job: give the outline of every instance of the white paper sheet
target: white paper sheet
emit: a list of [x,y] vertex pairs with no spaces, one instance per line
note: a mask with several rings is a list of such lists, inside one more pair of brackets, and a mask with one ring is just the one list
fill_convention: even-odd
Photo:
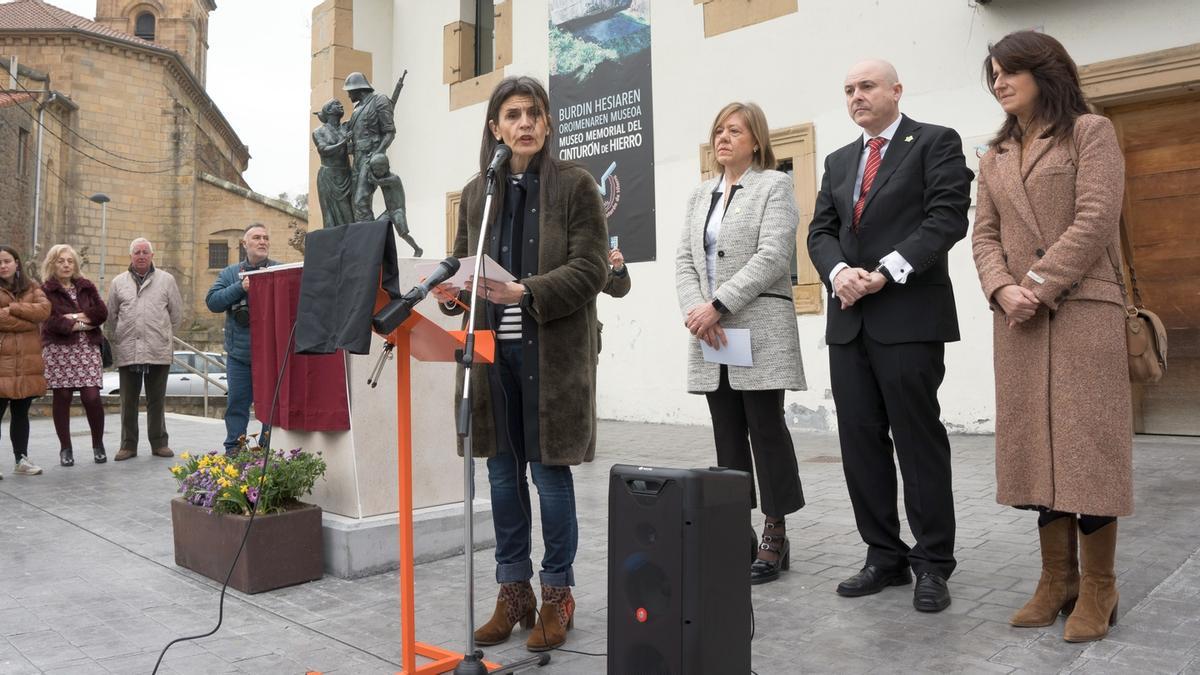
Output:
[[[465,289],[467,280],[473,275],[476,256],[470,256],[459,259],[460,263],[459,271],[452,277],[446,281],[458,289]],[[481,276],[495,280],[504,281],[514,281],[515,277],[506,270],[497,262],[485,254]],[[441,261],[431,261],[417,264],[414,268],[423,280],[433,272]]]
[[706,361],[713,363],[747,367],[752,366],[751,333],[750,329],[725,329],[724,332],[728,343],[719,349],[711,348],[705,341],[700,341],[703,356]]

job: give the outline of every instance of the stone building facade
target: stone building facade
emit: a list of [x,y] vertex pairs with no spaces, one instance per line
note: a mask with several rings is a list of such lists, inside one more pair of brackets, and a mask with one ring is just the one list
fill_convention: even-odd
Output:
[[[237,242],[228,234],[254,221],[268,225],[276,242],[271,255],[283,261],[300,260],[300,252],[285,246],[293,224],[306,225],[304,213],[252,192],[242,176],[250,159],[248,149],[204,90],[208,13],[216,8],[212,0],[98,0],[96,22],[37,0],[18,0],[0,5],[0,55],[19,63],[14,75],[0,75],[0,85],[15,95],[34,94],[35,100],[25,118],[35,136],[39,129],[35,119],[45,104],[36,241],[31,227],[7,226],[0,236],[37,255],[57,243],[71,243],[82,253],[85,275],[98,280],[100,259],[103,255],[109,280],[128,265],[128,241],[143,235],[156,244],[156,264],[176,275],[186,302],[194,309],[184,337],[209,347],[219,345],[221,319],[207,312],[203,299],[218,270],[210,269],[210,261],[224,258],[238,260]],[[102,208],[87,198],[96,193],[108,195],[106,235],[102,240]],[[245,203],[231,209],[230,199]]]

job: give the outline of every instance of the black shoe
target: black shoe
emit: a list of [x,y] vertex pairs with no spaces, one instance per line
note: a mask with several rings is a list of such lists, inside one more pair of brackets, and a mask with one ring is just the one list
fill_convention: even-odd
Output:
[[60,465],[64,467],[70,467],[74,465],[73,453],[73,449],[62,449],[60,452]]
[[95,463],[100,464],[107,462],[107,457],[106,452],[104,448],[96,448],[93,450],[94,454],[94,459]]
[[908,567],[896,569],[885,569],[869,563],[864,566],[860,572],[840,583],[836,590],[837,594],[847,597],[858,597],[877,593],[889,586],[895,586],[906,585],[912,582],[912,577]]
[[782,570],[788,570],[790,566],[790,543],[785,535],[770,534],[770,532],[781,529],[782,523],[772,523],[768,522],[765,526],[760,549],[778,554],[778,558],[774,561],[757,558],[752,562],[750,572],[750,583],[754,585],[766,583],[778,579]]
[[918,611],[927,612],[939,612],[947,608],[952,603],[946,579],[933,572],[926,571],[919,574],[914,591],[913,605]]

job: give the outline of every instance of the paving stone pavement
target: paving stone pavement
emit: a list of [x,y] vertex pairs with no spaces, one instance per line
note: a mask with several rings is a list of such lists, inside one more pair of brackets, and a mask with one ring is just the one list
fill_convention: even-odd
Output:
[[[954,602],[944,614],[919,614],[911,608],[911,587],[897,587],[867,598],[843,599],[833,592],[838,581],[858,570],[865,551],[854,527],[834,436],[794,433],[808,506],[788,520],[793,566],[778,582],[753,588],[756,630],[753,667],[758,674],[936,672],[1200,673],[1200,490],[1200,438],[1138,437],[1135,449],[1136,515],[1121,521],[1117,564],[1121,596],[1120,622],[1103,642],[1075,646],[1061,641],[1062,620],[1044,629],[1013,629],[1005,621],[1035,587],[1038,567],[1035,517],[994,503],[992,437],[953,436],[959,568],[949,583]],[[0,675],[35,673],[150,673],[164,644],[181,635],[208,632],[216,622],[219,585],[174,565],[168,500],[175,494],[168,461],[143,453],[131,461],[94,465],[85,457],[72,469],[58,467],[52,423],[34,420],[31,459],[47,469],[42,477],[13,476],[7,448],[0,455],[4,473],[0,491]],[[160,673],[386,673],[399,671],[397,573],[350,581],[329,577],[313,583],[252,596],[228,592],[222,629],[211,637],[173,646]],[[600,424],[598,461],[575,471],[581,538],[576,564],[578,615],[567,648],[597,653],[606,651],[607,471],[613,462],[679,467],[707,466],[714,454],[708,428],[604,421]],[[417,639],[451,649],[462,648],[462,558],[455,558],[417,566]],[[168,423],[175,451],[217,448],[224,432],[220,422],[172,414]],[[491,553],[476,553],[476,617],[481,623],[490,616],[495,590]],[[605,673],[605,658],[556,651],[544,674]],[[526,656],[521,632],[487,653],[499,662]],[[112,414],[107,419],[109,443],[114,447],[120,421]],[[487,496],[483,464],[479,464],[476,489]],[[83,419],[75,419],[76,433],[84,446]]]

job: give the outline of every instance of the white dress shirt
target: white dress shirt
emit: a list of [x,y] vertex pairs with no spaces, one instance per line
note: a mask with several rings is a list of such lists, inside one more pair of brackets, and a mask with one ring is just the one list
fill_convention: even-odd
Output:
[[[879,261],[888,271],[893,281],[897,283],[904,284],[912,271],[912,267],[899,252],[893,251]],[[860,196],[864,173],[870,150],[868,143],[873,137],[864,132],[863,137],[863,146],[857,170],[853,193],[852,204],[857,202]],[[880,149],[881,162],[891,145],[891,142],[903,117],[898,116],[896,120],[876,136],[883,138],[887,141]],[[845,261],[836,264],[829,276],[831,286],[838,273],[849,266]]]
[[[712,210],[706,224],[705,235],[706,271],[710,296],[716,292],[715,273],[717,251],[717,241],[722,220],[726,210],[729,200],[725,199],[726,179],[723,173],[721,179],[712,194],[720,195],[718,204]],[[740,186],[740,179],[735,185]]]

